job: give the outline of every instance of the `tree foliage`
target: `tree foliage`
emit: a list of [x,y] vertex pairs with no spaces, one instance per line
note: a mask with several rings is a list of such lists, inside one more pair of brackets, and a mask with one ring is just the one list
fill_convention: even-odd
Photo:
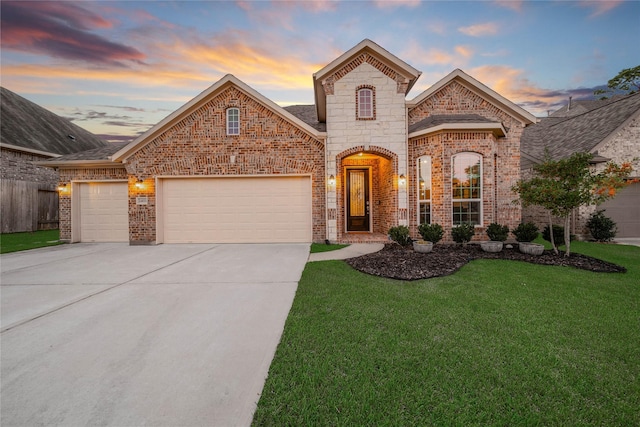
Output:
[[599,89],[594,91],[594,95],[604,95],[600,98],[605,99],[617,92],[621,91],[630,94],[640,91],[640,64],[638,66],[622,70],[614,77],[608,81],[607,85],[608,89]]
[[[564,256],[570,256],[570,220],[572,211],[581,206],[597,204],[615,196],[616,192],[628,184],[628,178],[632,171],[631,163],[615,164],[610,162],[603,171],[598,173],[591,170],[590,163],[593,156],[588,153],[575,153],[568,158],[557,160],[551,160],[548,156],[544,162],[535,166],[535,176],[527,180],[521,180],[511,189],[519,194],[522,206],[536,205],[541,206],[554,215],[564,219],[566,252]],[[552,239],[553,250],[557,253],[557,247]]]

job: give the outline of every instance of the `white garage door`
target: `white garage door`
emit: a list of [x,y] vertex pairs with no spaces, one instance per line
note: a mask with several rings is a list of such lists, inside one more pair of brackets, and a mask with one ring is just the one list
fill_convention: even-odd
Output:
[[162,185],[164,243],[263,243],[308,242],[312,241],[311,178],[306,176],[291,176],[289,177],[253,177],[164,179]]
[[126,182],[106,183],[80,183],[80,242],[129,242],[128,225],[128,187]]
[[618,231],[616,237],[640,237],[640,183],[634,183],[624,188],[612,199],[600,205],[599,209],[606,209],[604,214],[616,222]]

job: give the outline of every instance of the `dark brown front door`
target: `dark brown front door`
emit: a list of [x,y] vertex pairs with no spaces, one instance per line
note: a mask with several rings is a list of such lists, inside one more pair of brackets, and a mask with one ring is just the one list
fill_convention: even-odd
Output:
[[347,231],[369,231],[370,223],[369,192],[369,169],[347,169],[346,173],[347,191],[347,198],[346,202],[347,208]]

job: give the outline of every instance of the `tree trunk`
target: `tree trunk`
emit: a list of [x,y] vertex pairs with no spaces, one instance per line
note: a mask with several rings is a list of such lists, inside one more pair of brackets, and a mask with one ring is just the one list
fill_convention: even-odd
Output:
[[554,238],[553,227],[552,215],[550,211],[548,212],[549,218],[550,240],[553,250],[556,255],[559,255],[558,250],[555,244]]
[[570,215],[567,215],[565,219],[564,237],[565,241],[566,252],[565,253],[565,257],[569,257],[570,255],[570,240],[571,232],[570,227],[571,223],[570,219]]

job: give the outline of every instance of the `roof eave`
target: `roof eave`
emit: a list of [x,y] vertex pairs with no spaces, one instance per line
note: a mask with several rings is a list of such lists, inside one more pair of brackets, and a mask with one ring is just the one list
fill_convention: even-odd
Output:
[[90,167],[124,167],[122,163],[112,161],[108,160],[70,160],[62,161],[50,160],[42,161],[32,162],[37,165],[54,168],[67,168]]
[[447,123],[438,125],[417,131],[413,132],[408,135],[408,138],[414,138],[438,132],[450,130],[457,130],[470,131],[474,130],[481,131],[491,131],[495,137],[502,137],[506,136],[506,131],[502,124],[497,122],[493,123]]
[[0,143],[0,147],[14,151],[26,152],[27,153],[39,155],[54,158],[61,157],[61,154],[52,153],[40,150],[32,149],[5,143]]

